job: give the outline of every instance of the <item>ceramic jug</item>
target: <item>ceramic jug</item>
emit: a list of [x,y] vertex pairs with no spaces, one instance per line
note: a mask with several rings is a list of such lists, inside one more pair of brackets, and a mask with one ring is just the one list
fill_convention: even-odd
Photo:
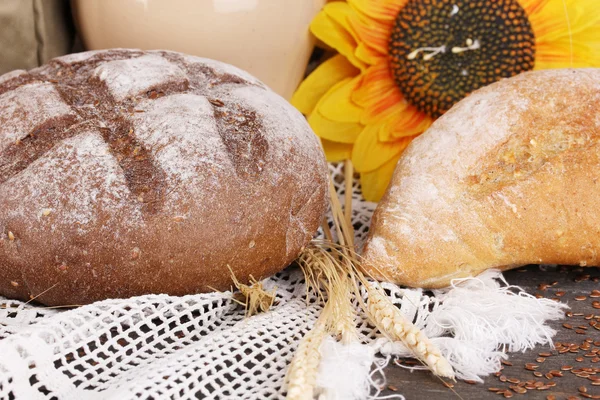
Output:
[[124,48],[163,49],[173,50],[230,63],[253,74],[288,100],[302,78],[313,47],[313,39],[309,31],[309,23],[327,0],[78,0],[72,0],[73,11],[84,46],[90,50],[118,47]]

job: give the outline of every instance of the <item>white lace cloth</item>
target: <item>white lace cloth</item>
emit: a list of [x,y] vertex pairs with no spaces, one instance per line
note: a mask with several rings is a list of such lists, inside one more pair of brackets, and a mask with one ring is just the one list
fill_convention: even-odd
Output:
[[[276,399],[285,397],[285,373],[299,340],[311,328],[321,310],[315,298],[306,299],[303,277],[298,268],[291,267],[264,282],[267,290],[277,286],[277,300],[271,312],[244,319],[244,308],[231,300],[231,293],[216,293],[184,296],[150,295],[127,299],[112,299],[69,310],[51,309],[0,298],[0,399],[120,399],[147,398]],[[460,376],[471,379],[495,371],[503,354],[497,347],[505,343],[513,351],[527,348],[539,343],[547,343],[554,332],[543,324],[547,318],[559,318],[561,306],[551,301],[537,300],[506,286],[496,271],[456,288],[427,295],[419,290],[405,290],[389,284],[384,285],[403,312],[437,342]],[[364,237],[375,204],[362,201],[356,181],[353,194],[353,221],[359,243]],[[384,354],[407,354],[402,345],[389,343],[361,318],[359,324],[363,342]],[[331,167],[339,194],[343,196],[343,173],[341,165]]]

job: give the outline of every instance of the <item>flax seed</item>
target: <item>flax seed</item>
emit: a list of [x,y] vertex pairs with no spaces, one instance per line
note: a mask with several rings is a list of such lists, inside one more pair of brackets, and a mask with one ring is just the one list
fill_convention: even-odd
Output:
[[512,390],[516,393],[521,394],[527,393],[527,389],[526,389],[522,387],[512,385],[510,388]]
[[215,99],[209,99],[209,102],[214,105],[218,107],[220,107],[224,106],[224,104],[221,100]]
[[574,300],[579,301],[583,301],[587,299],[587,297],[585,296],[576,296],[574,299]]
[[562,326],[567,329],[572,329],[573,327],[572,325],[567,323],[563,323],[563,325]]

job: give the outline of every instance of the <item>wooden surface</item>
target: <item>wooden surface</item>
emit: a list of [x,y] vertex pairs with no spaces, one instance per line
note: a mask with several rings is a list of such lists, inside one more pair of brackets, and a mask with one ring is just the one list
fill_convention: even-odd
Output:
[[[600,380],[600,359],[592,354],[600,348],[600,309],[594,308],[592,304],[600,305],[600,298],[589,297],[592,290],[600,290],[600,269],[596,268],[528,266],[530,267],[505,272],[506,279],[511,284],[520,286],[530,293],[552,298],[560,297],[561,301],[571,306],[570,312],[583,315],[566,316],[562,319],[549,324],[558,331],[553,342],[581,344],[591,340],[590,348],[586,351],[572,347],[570,351],[560,353],[548,346],[538,347],[525,353],[510,353],[508,361],[513,366],[505,365],[500,376],[490,376],[484,379],[484,383],[471,384],[460,381],[454,383],[453,391],[445,386],[428,371],[410,371],[392,364],[386,370],[388,388],[382,395],[403,394],[407,400],[416,399],[476,399],[489,398],[504,399],[505,395],[492,392],[488,388],[496,388],[510,391],[512,399],[553,399],[571,399],[600,398],[600,386],[593,386],[591,379],[576,376],[573,372],[583,368],[596,368]],[[500,381],[506,379],[523,382],[532,380],[543,382],[542,390],[532,389],[521,395],[508,388],[516,384]],[[525,369],[526,362],[538,365],[536,371],[544,375],[553,370],[560,371],[562,367],[572,366],[573,371],[563,370],[561,376],[534,376],[534,371]],[[553,355],[537,360],[540,353],[548,352]],[[594,320],[598,321],[598,330],[589,324]],[[578,389],[585,387],[587,394],[582,394]],[[557,385],[545,389],[552,381]],[[563,327],[565,323],[570,324],[573,328]],[[591,315],[599,318],[585,319]],[[578,329],[579,325],[588,329]]]

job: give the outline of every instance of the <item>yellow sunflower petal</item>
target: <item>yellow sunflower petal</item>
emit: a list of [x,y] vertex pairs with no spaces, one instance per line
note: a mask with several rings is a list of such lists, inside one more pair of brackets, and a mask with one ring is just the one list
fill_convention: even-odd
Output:
[[319,111],[319,105],[318,103],[314,110],[308,117],[308,122],[316,134],[321,138],[340,143],[354,143],[359,135],[363,131],[364,126],[358,123],[334,121],[324,117]]
[[365,44],[383,55],[388,55],[388,43],[393,25],[393,23],[386,23],[356,14],[354,15],[349,15],[348,18],[351,28],[355,33],[357,38],[357,42]]
[[350,21],[350,17],[356,14],[356,13],[347,3],[343,2],[334,2],[326,5],[323,10],[328,16],[345,29],[353,38],[357,43],[359,42],[358,37],[351,26]]
[[347,123],[332,121],[325,118],[317,111],[315,111],[308,117],[308,122],[316,134],[321,138],[341,143],[346,143],[350,144],[355,142],[362,130],[364,126],[354,123]]
[[596,0],[521,0],[527,12],[536,37],[536,50],[535,69],[541,69],[596,66],[600,65],[600,15],[596,10]]
[[370,17],[384,21],[395,20],[401,8],[406,4],[408,0],[347,0],[350,5],[364,14]]
[[553,0],[519,0],[519,3],[523,8],[529,17],[536,14],[537,13],[546,6],[547,3]]
[[348,77],[356,76],[359,70],[351,64],[344,56],[338,54],[323,63],[302,82],[293,96],[290,103],[307,116],[311,113],[321,97],[336,84]]
[[324,95],[317,105],[316,108],[321,115],[329,120],[341,122],[356,123],[360,122],[360,117],[362,113],[362,108],[358,107],[351,99],[351,95],[360,79],[360,75],[354,78],[347,78],[337,84]]
[[[324,8],[312,21],[310,27],[312,33],[319,39],[336,50],[350,61],[355,67],[362,69],[367,65],[355,56],[354,52],[358,44],[351,33],[328,15]],[[343,4],[347,6],[345,3],[330,3],[326,7],[338,4]]]
[[366,45],[365,43],[359,42],[357,47],[355,51],[355,54],[357,58],[363,61],[367,64],[372,65],[378,64],[382,62],[386,62],[387,58],[379,52]]
[[427,130],[432,123],[432,119],[412,106],[409,106],[402,111],[394,115],[386,120],[379,132],[379,140],[383,142],[394,142],[406,137],[415,137]]
[[594,66],[600,66],[600,49],[597,45],[594,49],[588,45],[575,42],[571,43],[567,40],[550,43],[544,43],[537,46],[537,52],[534,69],[538,70],[542,69],[565,68],[578,68]]
[[331,141],[324,139],[320,139],[328,162],[336,162],[352,158],[351,157],[352,150],[353,144],[340,143]]
[[547,3],[544,8],[539,10],[535,13],[528,16],[536,37],[536,41],[550,41],[557,40],[561,38],[570,38],[597,25],[600,19],[600,14],[596,12],[592,12],[581,4],[576,4],[568,2],[572,4],[563,4],[563,2],[554,0]]
[[386,119],[393,114],[396,114],[403,111],[408,105],[394,81],[388,66],[387,61],[368,68],[362,75],[363,78],[357,88],[352,95],[352,100],[359,106],[365,108],[361,118],[361,123],[366,125]]
[[379,131],[382,127],[382,124],[366,126],[355,141],[352,153],[352,161],[357,171],[362,173],[374,171],[391,159],[398,155],[404,149],[403,139],[392,142],[383,142],[379,140]]
[[376,202],[380,201],[385,193],[390,182],[397,164],[400,154],[389,160],[376,170],[366,173],[361,173],[360,178],[363,196],[366,200]]

